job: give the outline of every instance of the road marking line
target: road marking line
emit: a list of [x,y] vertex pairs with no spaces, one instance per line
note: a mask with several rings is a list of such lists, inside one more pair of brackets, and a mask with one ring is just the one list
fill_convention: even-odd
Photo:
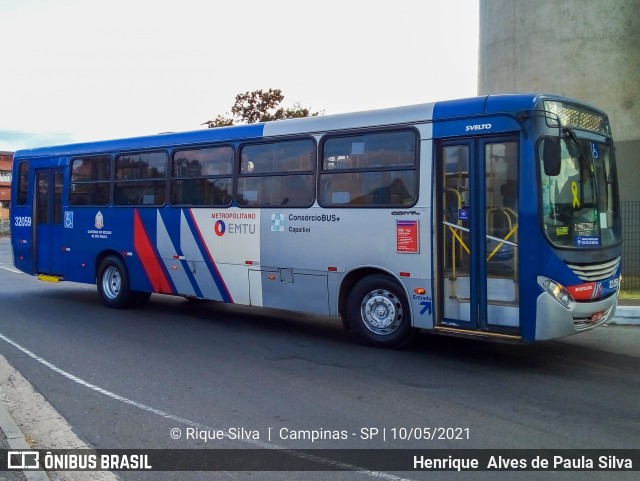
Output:
[[[51,363],[1,333],[0,338],[44,366],[70,380],[84,387],[113,399],[142,410],[187,426],[207,430],[213,430],[214,428],[174,415],[127,398],[90,383],[67,372]],[[265,449],[277,449],[297,458],[310,460],[322,464],[335,467],[347,471],[356,471],[371,477],[393,481],[413,481],[384,472],[370,470],[354,465],[300,452],[274,444],[250,439],[240,439],[241,442]],[[225,436],[229,437],[227,432]]]
[[8,271],[14,273],[22,274],[22,271],[20,271],[12,267],[8,267],[1,265],[0,264],[0,269],[3,269]]

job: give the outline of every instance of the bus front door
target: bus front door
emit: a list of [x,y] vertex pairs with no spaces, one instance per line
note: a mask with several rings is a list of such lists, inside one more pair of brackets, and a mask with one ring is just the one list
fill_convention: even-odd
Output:
[[438,145],[436,207],[440,217],[437,239],[438,250],[437,263],[437,304],[435,324],[436,329],[475,331],[497,336],[520,337],[518,286],[518,142],[516,138],[478,138],[443,142]]
[[36,273],[43,274],[62,274],[63,225],[62,220],[62,200],[63,174],[61,169],[38,169],[35,173],[34,204],[35,227],[36,227],[35,240]]

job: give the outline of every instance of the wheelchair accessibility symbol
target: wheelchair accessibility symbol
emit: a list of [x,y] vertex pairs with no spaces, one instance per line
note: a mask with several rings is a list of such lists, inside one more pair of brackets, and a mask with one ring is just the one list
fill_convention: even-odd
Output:
[[73,228],[73,212],[71,211],[65,211],[64,214],[64,227],[67,228]]

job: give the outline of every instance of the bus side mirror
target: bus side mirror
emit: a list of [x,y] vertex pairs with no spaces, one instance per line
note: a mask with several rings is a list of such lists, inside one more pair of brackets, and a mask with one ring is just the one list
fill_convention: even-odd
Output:
[[560,142],[558,137],[554,136],[545,136],[543,140],[543,162],[545,175],[550,176],[556,176],[560,173],[561,159]]

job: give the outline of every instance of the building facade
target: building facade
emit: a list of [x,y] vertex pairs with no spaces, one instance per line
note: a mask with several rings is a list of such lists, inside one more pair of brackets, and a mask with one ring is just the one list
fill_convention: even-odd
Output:
[[12,165],[13,154],[9,152],[0,152],[0,221],[6,221],[9,217],[9,210],[11,187]]
[[640,0],[480,0],[479,94],[532,91],[554,93],[580,99],[595,105],[609,114],[615,142],[620,182],[620,197],[622,201],[640,201],[640,168],[640,123],[637,116],[640,105],[640,15]]

